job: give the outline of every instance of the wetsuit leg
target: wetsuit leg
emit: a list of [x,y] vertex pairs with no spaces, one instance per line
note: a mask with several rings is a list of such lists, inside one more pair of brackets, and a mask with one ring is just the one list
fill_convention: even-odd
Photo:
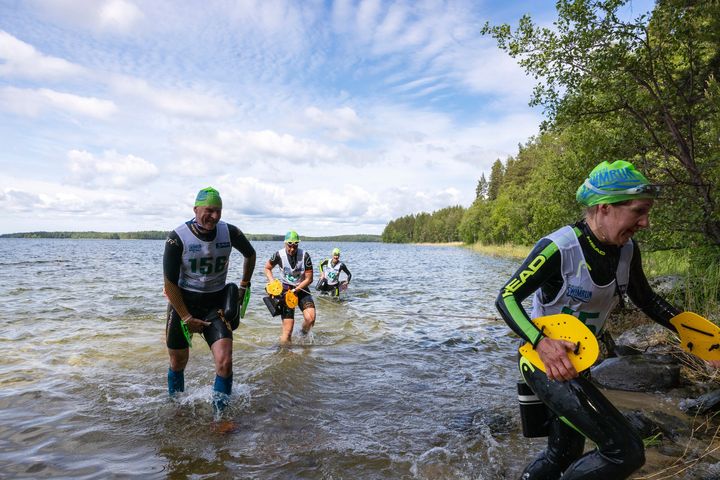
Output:
[[228,321],[219,315],[218,309],[213,309],[204,318],[204,320],[210,322],[211,324],[203,329],[202,334],[209,347],[216,341],[222,338],[227,338],[232,339],[232,334],[231,327]]
[[524,480],[539,479],[559,479],[568,466],[582,455],[586,438],[556,417],[551,422],[549,427],[547,448],[536,457],[526,468],[520,478]]
[[[582,376],[569,381],[560,382],[548,380],[545,374],[525,360],[520,359],[520,370],[526,382],[541,400],[558,416],[561,421],[595,443],[598,448],[581,456],[570,464],[563,472],[563,480],[580,479],[624,479],[644,464],[645,460],[642,440],[626,419],[588,379]],[[559,458],[567,458],[561,456],[556,445],[562,445],[564,441],[552,439],[557,436],[563,436],[571,441],[567,429],[551,431],[546,458],[554,462]],[[530,476],[522,478],[542,478]]]

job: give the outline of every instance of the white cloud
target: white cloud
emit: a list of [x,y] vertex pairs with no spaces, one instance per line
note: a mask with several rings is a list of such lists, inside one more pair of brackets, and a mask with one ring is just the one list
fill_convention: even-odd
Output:
[[33,117],[39,116],[49,110],[55,110],[97,119],[106,119],[117,111],[116,105],[111,101],[90,97],[84,97],[72,94],[60,92],[45,88],[37,89],[23,89],[12,87],[2,87],[0,91],[0,109],[21,115]]
[[153,87],[143,79],[126,76],[115,76],[108,82],[117,94],[135,99],[146,105],[150,105],[168,114],[182,116],[213,119],[226,117],[234,113],[235,109],[231,102],[219,96],[215,96],[186,89]]
[[355,111],[349,107],[343,107],[328,111],[323,111],[316,107],[312,106],[305,109],[305,115],[313,124],[326,130],[332,138],[338,141],[344,141],[356,138],[363,133],[363,127],[362,122]]
[[34,5],[39,15],[54,22],[97,32],[106,31],[116,33],[128,33],[136,27],[144,18],[144,14],[134,2],[126,0],[31,0],[27,3]]
[[295,164],[315,164],[322,162],[334,161],[340,157],[338,149],[309,139],[304,139],[288,134],[283,134],[270,130],[255,131],[223,130],[216,133],[211,142],[199,140],[193,141],[185,140],[179,141],[185,156],[193,158],[203,158],[226,161],[232,163],[248,165],[258,162],[274,162],[282,160]]
[[62,78],[68,78],[86,74],[85,69],[63,59],[45,55],[39,52],[31,45],[20,40],[3,30],[0,30],[0,77],[5,77],[54,80]]
[[116,188],[127,188],[134,189],[140,185],[148,183],[158,177],[159,171],[154,164],[133,155],[121,155],[114,151],[105,151],[100,159],[87,151],[71,150],[68,154],[68,167],[70,174],[69,181],[91,188],[101,188],[105,187]]
[[122,32],[129,31],[139,20],[143,18],[143,14],[135,4],[122,0],[110,0],[100,4],[97,13],[98,19],[98,23],[102,29],[116,30]]

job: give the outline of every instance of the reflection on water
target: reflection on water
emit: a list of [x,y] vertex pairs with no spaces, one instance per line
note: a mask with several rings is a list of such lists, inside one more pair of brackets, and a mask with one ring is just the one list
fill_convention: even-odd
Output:
[[[354,243],[339,244],[354,280],[346,295],[339,299],[315,295],[318,317],[312,336],[285,349],[278,348],[279,320],[270,316],[261,300],[265,281],[261,267],[280,242],[253,242],[259,254],[248,312],[235,334],[233,400],[225,416],[231,427],[214,424],[210,396],[214,374],[208,347],[196,340],[186,372],[186,391],[171,403],[166,392],[167,355],[164,344],[164,299],[161,294],[163,241],[61,240],[2,239],[0,249],[5,267],[0,272],[0,296],[4,314],[0,327],[0,346],[6,352],[0,365],[0,469],[1,478],[106,478],[110,477],[191,478],[514,478],[537,447],[520,440],[513,387],[516,374],[512,351],[515,343],[504,323],[497,321],[493,304],[496,293],[517,262],[489,258],[462,248]],[[309,242],[305,244],[316,267],[335,245]],[[234,252],[229,280],[240,279],[241,257]]]

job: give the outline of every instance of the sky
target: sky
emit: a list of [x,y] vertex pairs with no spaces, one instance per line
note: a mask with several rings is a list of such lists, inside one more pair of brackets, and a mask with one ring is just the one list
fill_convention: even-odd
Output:
[[479,32],[485,22],[516,25],[522,14],[530,14],[536,23],[551,25],[556,16],[554,1],[294,0],[181,1],[171,0],[0,0],[0,212],[0,233],[39,231],[108,231],[170,230],[192,217],[195,194],[207,185],[216,188],[223,198],[223,219],[247,233],[281,234],[292,229],[303,235],[380,234],[390,219],[472,202],[481,174],[488,178],[493,161],[516,155],[519,146],[537,134],[543,111],[527,106],[536,80],[527,77],[515,61]]

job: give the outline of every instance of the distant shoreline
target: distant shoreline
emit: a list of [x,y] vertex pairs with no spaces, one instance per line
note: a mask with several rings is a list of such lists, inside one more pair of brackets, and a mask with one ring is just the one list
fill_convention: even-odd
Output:
[[413,245],[424,246],[460,246],[464,245],[464,243],[460,241],[455,241],[457,242],[440,242],[436,243],[428,242],[418,242],[412,243]]
[[[0,234],[0,239],[4,238],[45,239],[96,239],[119,240],[132,240],[139,239],[164,240],[169,232],[165,231],[114,232],[97,232],[93,231],[83,232],[56,232],[38,231],[36,232],[25,232],[5,234]],[[302,241],[324,241],[347,242],[382,242],[381,235],[361,234],[355,234],[353,235],[342,235],[319,237],[301,236]],[[253,234],[245,233],[246,237],[251,241],[284,241],[284,235],[266,234]]]

